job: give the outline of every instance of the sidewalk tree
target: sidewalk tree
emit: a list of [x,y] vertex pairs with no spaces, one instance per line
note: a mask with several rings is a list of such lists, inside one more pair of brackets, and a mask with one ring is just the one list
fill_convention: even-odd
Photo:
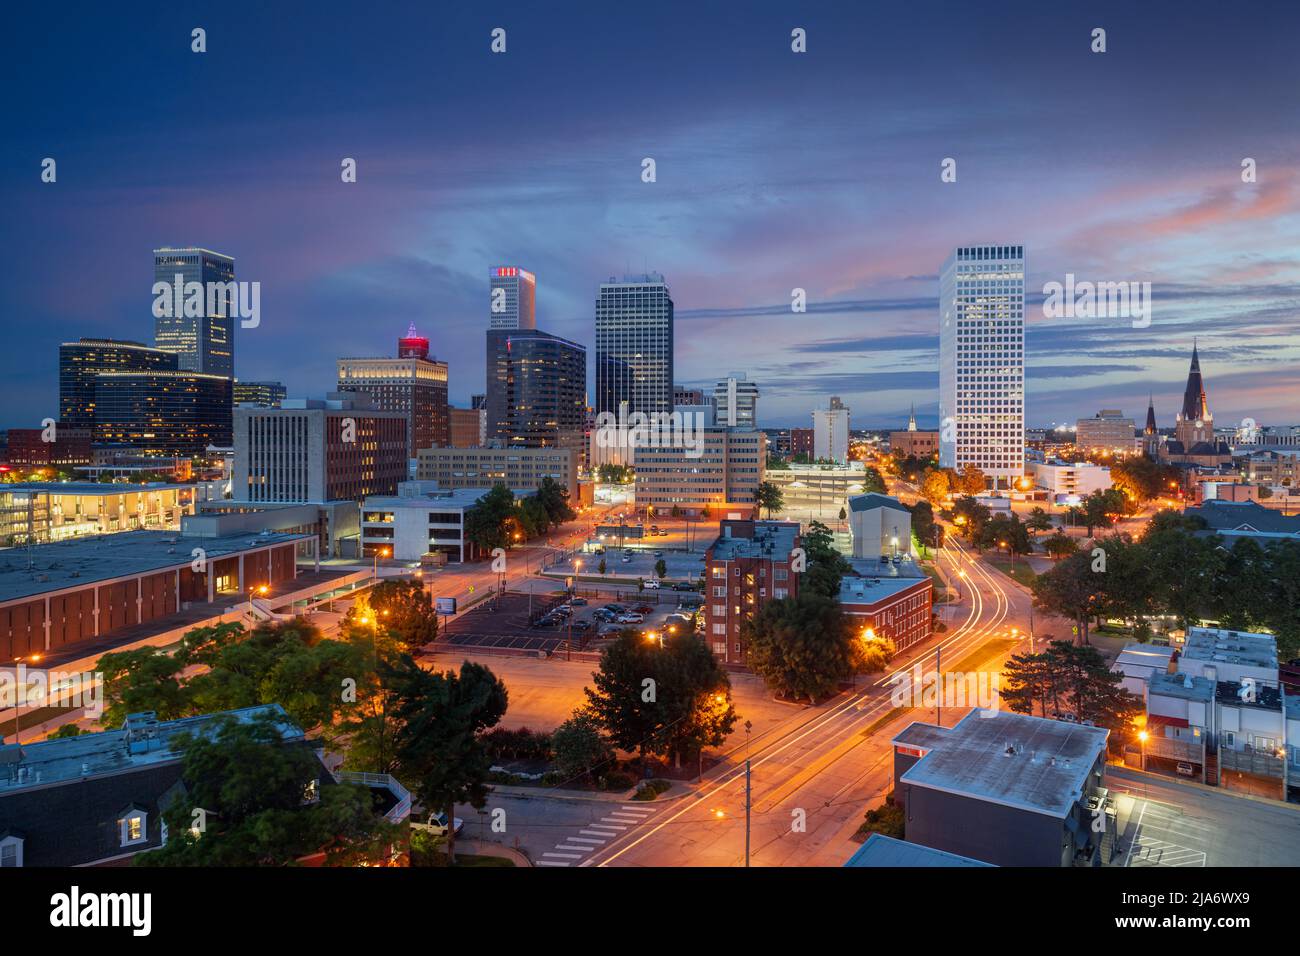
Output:
[[766,511],[767,517],[771,518],[774,512],[778,512],[784,507],[784,499],[782,489],[773,482],[763,481],[758,486],[754,494],[754,500],[757,507]]
[[551,744],[556,768],[565,779],[572,779],[582,776],[592,781],[596,775],[596,770],[613,759],[614,751],[605,737],[596,718],[583,709],[579,709],[551,734]]
[[1041,609],[1069,618],[1075,622],[1079,644],[1088,644],[1089,623],[1094,615],[1101,586],[1100,575],[1092,570],[1093,558],[1089,552],[1077,552],[1061,560],[1052,568],[1037,576],[1032,585],[1035,605]]
[[921,496],[933,505],[936,505],[943,501],[952,489],[948,472],[942,469],[931,469],[926,471],[920,487]]
[[420,581],[390,578],[380,582],[363,595],[349,612],[362,608],[360,616],[374,615],[381,628],[391,636],[402,653],[409,653],[436,640],[438,622],[432,598]]
[[1043,549],[1050,557],[1058,559],[1074,553],[1078,550],[1078,542],[1059,528],[1053,534],[1044,540]]
[[801,593],[796,597],[766,602],[754,617],[742,623],[742,636],[747,648],[746,660],[750,670],[762,677],[770,690],[779,695],[798,699],[807,698],[815,703],[836,693],[840,683],[876,661],[866,659],[863,635],[857,632],[836,601],[816,593]]
[[662,580],[666,577],[667,569],[666,563],[664,559],[660,558],[655,562],[654,571],[658,579]]
[[513,493],[504,484],[497,484],[466,511],[464,518],[466,539],[483,552],[489,552],[494,549],[507,547],[511,540],[508,525],[515,512]]
[[551,525],[558,525],[576,518],[576,513],[571,506],[569,492],[558,482],[550,476],[544,476],[539,484],[534,497],[544,509]]
[[[426,671],[407,655],[395,664],[385,666],[384,683],[393,690],[398,727],[395,736],[400,776],[425,807],[443,810],[449,823],[454,821],[455,803],[467,803],[480,809],[486,804],[491,759],[479,734],[498,723],[508,708],[507,688],[486,666],[466,660],[457,671]],[[447,834],[448,860],[454,862],[454,827],[449,826]]]
[[987,483],[986,476],[979,467],[973,464],[967,464],[960,473],[958,483],[958,489],[968,496],[983,495],[987,489]]
[[1054,526],[1051,516],[1041,507],[1034,507],[1024,521],[1026,529],[1032,533],[1036,533],[1042,531],[1050,531]]

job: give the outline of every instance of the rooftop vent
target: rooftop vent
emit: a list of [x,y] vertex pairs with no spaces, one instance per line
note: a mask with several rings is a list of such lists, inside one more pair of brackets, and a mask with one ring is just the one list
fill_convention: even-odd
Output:
[[1004,756],[1011,757],[1016,755],[1017,751],[1014,745],[1010,743],[1007,743],[1004,750]]

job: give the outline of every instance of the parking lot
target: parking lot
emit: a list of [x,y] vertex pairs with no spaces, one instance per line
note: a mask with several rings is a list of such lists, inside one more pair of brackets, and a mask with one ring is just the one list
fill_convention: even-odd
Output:
[[[674,613],[687,614],[700,601],[697,593],[676,595],[689,606],[679,611],[679,603],[669,590],[638,595],[634,592],[616,597],[578,594],[574,597],[570,615],[551,613],[553,608],[566,603],[564,592],[532,595],[510,591],[463,614],[449,624],[440,638],[440,643],[517,651],[540,651],[553,653],[562,648],[572,631],[574,650],[597,650],[623,628],[633,627],[646,632],[661,632],[667,624],[667,618]],[[620,618],[621,614],[634,615],[640,619]],[[616,610],[605,609],[606,604],[619,606]]]

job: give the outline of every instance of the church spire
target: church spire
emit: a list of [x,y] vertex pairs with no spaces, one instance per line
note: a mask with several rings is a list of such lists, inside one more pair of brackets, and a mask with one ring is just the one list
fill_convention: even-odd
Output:
[[915,415],[914,402],[911,407],[908,426],[907,430],[914,433],[917,429],[917,425]]
[[1153,401],[1153,393],[1149,393],[1149,402],[1146,419],[1144,434],[1148,436],[1153,436],[1157,434],[1157,427]]
[[1195,422],[1211,420],[1200,367],[1197,344],[1194,338],[1193,353],[1184,395],[1181,417],[1183,421]]

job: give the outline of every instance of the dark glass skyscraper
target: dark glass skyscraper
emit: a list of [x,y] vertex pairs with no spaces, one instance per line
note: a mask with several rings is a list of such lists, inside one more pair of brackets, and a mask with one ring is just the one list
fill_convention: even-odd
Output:
[[178,369],[176,354],[148,347],[140,343],[121,340],[83,338],[78,341],[61,343],[59,351],[60,420],[63,424],[78,427],[91,427],[94,422],[96,376],[101,372],[122,371],[161,371]]
[[158,370],[137,372],[103,372],[96,376],[94,438],[97,443],[129,449],[138,453],[181,456],[201,455],[208,446],[229,447],[232,442],[232,380],[228,377],[191,372]]
[[672,412],[674,397],[673,331],[674,306],[663,275],[648,274],[640,277],[625,277],[622,282],[611,280],[600,285],[596,307],[596,411],[617,414],[620,402],[627,401],[629,413],[640,412],[648,415]]
[[[177,355],[179,369],[229,377],[234,376],[234,328],[237,318],[238,297],[234,292],[234,259],[202,248],[184,247],[154,249],[155,282],[173,287],[178,277],[181,284],[196,282],[202,284],[205,292],[202,314],[195,316],[178,315],[173,302],[172,315],[155,315],[155,347]],[[228,288],[218,288],[215,298],[225,306],[209,310],[207,291],[210,283],[231,284]]]
[[583,449],[585,425],[586,351],[584,346],[536,329],[530,330],[491,330],[487,331],[486,431],[488,439],[520,447],[557,447],[573,449],[576,462]]

